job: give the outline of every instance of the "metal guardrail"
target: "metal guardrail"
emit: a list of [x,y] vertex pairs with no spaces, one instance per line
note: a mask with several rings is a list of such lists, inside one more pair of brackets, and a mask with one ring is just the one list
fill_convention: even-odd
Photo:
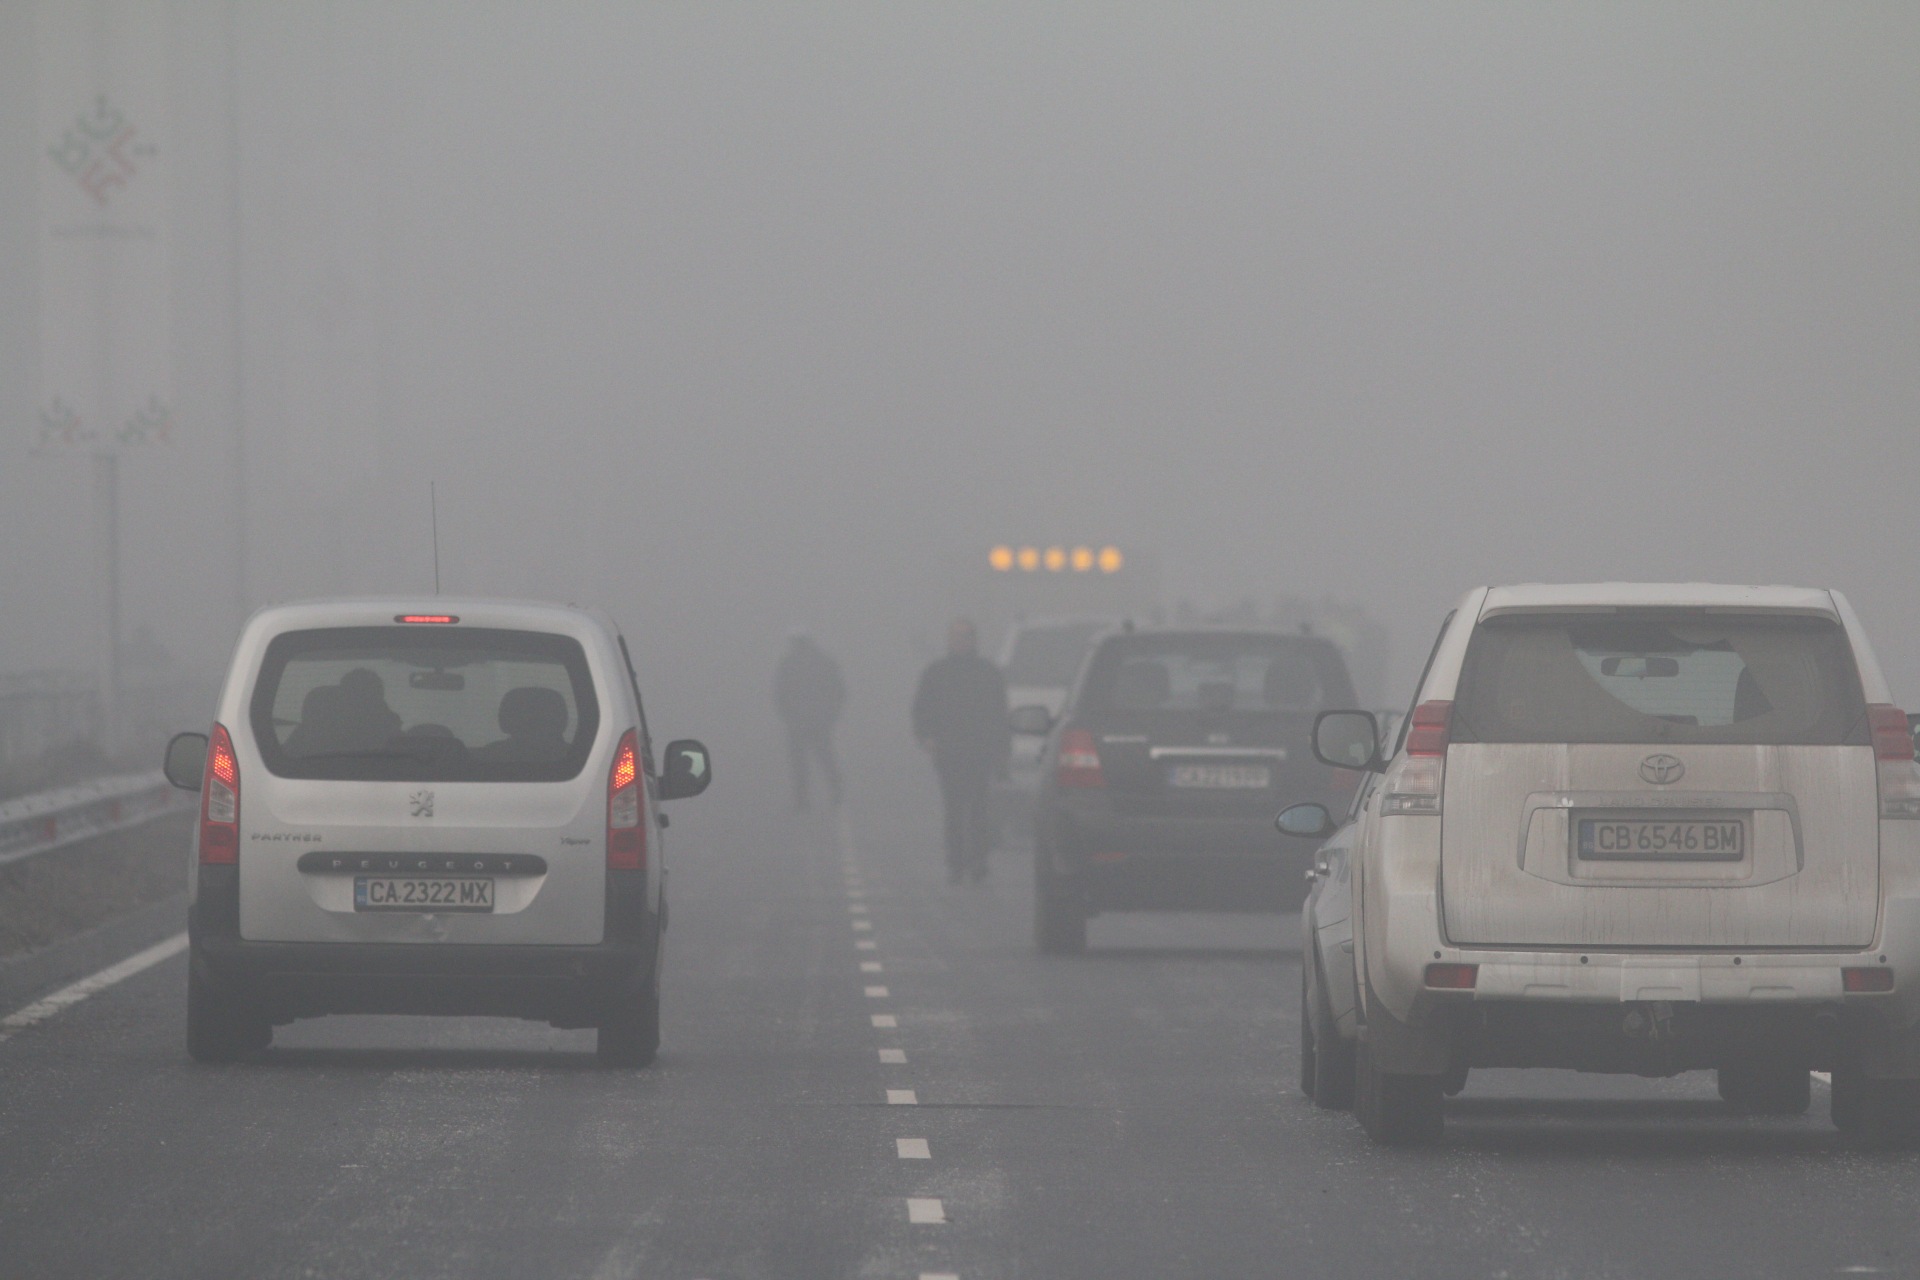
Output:
[[134,826],[195,804],[197,796],[172,787],[158,770],[144,773],[99,779],[85,784],[29,795],[0,804],[0,865],[6,865],[86,839]]

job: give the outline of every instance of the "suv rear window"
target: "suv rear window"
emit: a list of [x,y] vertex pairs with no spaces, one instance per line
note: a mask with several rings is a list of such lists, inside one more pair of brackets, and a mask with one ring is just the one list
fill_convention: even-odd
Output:
[[1354,703],[1351,681],[1337,649],[1325,640],[1297,636],[1199,633],[1116,637],[1102,645],[1090,671],[1083,706],[1120,711],[1228,711],[1251,712],[1306,711]]
[[1006,663],[1006,677],[1010,685],[1065,688],[1072,685],[1091,641],[1110,625],[1101,621],[1075,624],[1023,627],[1016,635]]
[[584,651],[576,639],[556,634],[480,628],[363,627],[284,632],[269,644],[249,710],[256,743],[269,770],[280,777],[368,781],[560,781],[578,776],[598,730],[598,707]]
[[1831,620],[1783,614],[1728,614],[1648,609],[1601,615],[1507,615],[1482,621],[1469,644],[1453,710],[1454,742],[1819,745],[1867,744],[1866,706],[1844,629]]

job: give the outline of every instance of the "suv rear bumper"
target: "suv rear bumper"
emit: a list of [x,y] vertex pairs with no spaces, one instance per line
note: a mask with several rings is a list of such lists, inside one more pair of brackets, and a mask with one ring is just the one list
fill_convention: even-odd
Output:
[[1199,817],[1129,814],[1104,806],[1057,804],[1039,848],[1052,858],[1052,874],[1073,881],[1092,910],[1292,911],[1298,908],[1306,893],[1305,872],[1313,854],[1306,842],[1288,840],[1275,833],[1270,814]]
[[[1442,947],[1443,963],[1478,966],[1473,990],[1417,989],[1408,1021],[1389,1038],[1429,1039],[1459,1066],[1550,1067],[1656,1075],[1785,1057],[1817,1070],[1858,1063],[1872,1076],[1920,1075],[1920,1028],[1915,1025],[1912,995],[1901,989],[1902,973],[1880,953],[1708,953],[1494,952]],[[1895,990],[1870,993],[1843,990],[1844,969],[1895,969]],[[1920,973],[1909,968],[1904,980],[1920,982]]]

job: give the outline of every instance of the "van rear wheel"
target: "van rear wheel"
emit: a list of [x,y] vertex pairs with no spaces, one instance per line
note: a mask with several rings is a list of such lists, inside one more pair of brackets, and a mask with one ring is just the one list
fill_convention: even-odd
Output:
[[596,1055],[603,1065],[615,1067],[646,1067],[656,1061],[660,1040],[660,957],[658,950],[644,982],[623,987],[612,1010],[598,1026],[596,1041]]
[[188,971],[187,1011],[187,1047],[189,1055],[194,1061],[205,1063],[225,1063],[237,1061],[271,1045],[272,1025],[264,1019],[254,1016],[230,997],[215,989],[201,976],[200,969],[190,955]]

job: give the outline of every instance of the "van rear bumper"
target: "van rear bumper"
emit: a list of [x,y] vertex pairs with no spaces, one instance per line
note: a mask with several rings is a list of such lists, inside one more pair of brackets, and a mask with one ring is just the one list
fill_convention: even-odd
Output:
[[201,979],[275,1024],[330,1014],[371,1013],[518,1017],[548,1022],[561,1027],[597,1026],[615,1000],[647,976],[656,951],[651,937],[577,946],[438,944],[351,944],[252,942],[230,937],[194,937],[189,959]]

